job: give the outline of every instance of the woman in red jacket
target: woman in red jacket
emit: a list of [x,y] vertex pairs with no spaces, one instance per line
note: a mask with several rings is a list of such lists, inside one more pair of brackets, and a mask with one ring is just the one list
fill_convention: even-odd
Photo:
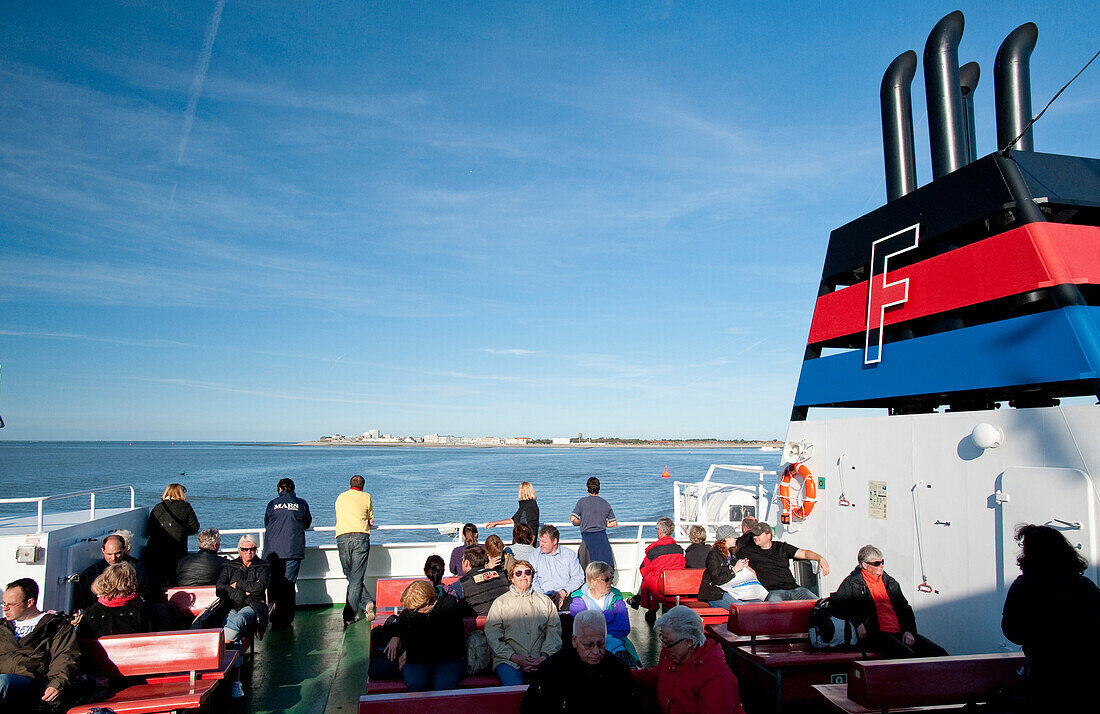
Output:
[[682,547],[678,545],[673,537],[675,527],[673,521],[665,516],[656,521],[658,540],[646,547],[645,554],[639,570],[642,580],[637,595],[633,596],[628,602],[632,608],[638,609],[641,604],[647,609],[646,620],[652,623],[661,604],[655,599],[660,573],[665,570],[682,570],[685,566],[685,555]]
[[676,606],[656,621],[654,627],[663,645],[657,667],[635,670],[632,674],[644,697],[655,693],[659,711],[663,714],[674,712],[681,714],[703,713],[712,714],[746,714],[740,702],[738,682],[726,663],[723,652],[717,643],[706,639],[701,617],[693,610],[685,606]]

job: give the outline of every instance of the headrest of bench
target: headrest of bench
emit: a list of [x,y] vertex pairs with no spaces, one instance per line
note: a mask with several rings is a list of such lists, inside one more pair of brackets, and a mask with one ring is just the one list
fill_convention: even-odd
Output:
[[97,640],[82,640],[80,644],[82,652],[96,663],[96,668],[108,677],[135,676],[151,674],[213,670],[218,668],[224,651],[223,633],[221,629],[203,629],[124,635],[103,636]]
[[730,610],[727,626],[730,632],[739,635],[772,635],[802,633],[808,632],[810,623],[810,613],[817,600],[801,600],[770,603],[753,603],[734,605]]
[[[427,579],[423,577],[410,577],[406,578],[381,578],[376,581],[375,594],[376,606],[381,609],[389,609],[401,607],[400,598],[405,589],[413,582]],[[443,578],[442,583],[451,585],[459,579],[454,576]]]
[[666,595],[698,595],[704,569],[674,569],[672,570],[663,570],[660,574],[658,585],[660,592]]
[[179,587],[164,589],[164,599],[179,612],[189,612],[193,615],[197,615],[207,608],[217,597],[215,586],[203,586]]

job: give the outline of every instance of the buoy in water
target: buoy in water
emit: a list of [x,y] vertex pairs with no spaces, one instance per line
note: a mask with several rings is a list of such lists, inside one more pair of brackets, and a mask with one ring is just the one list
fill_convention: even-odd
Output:
[[670,478],[670,474],[666,466],[662,474],[661,475],[662,478],[666,479]]

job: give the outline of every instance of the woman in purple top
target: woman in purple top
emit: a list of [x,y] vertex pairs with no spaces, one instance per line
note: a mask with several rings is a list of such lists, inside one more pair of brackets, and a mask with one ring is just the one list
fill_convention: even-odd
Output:
[[453,549],[449,561],[449,567],[451,574],[460,576],[463,575],[461,564],[464,550],[467,546],[474,545],[478,545],[478,528],[472,523],[466,523],[462,530],[462,536],[464,543]]
[[616,517],[609,503],[598,495],[600,488],[600,480],[591,476],[587,481],[587,488],[589,495],[578,501],[571,515],[571,523],[580,527],[581,537],[587,552],[589,562],[601,561],[614,567],[614,559],[611,547],[605,529],[617,527]]

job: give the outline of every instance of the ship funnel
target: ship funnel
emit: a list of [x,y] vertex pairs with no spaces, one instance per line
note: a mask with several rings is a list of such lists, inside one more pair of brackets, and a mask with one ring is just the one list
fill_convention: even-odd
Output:
[[952,172],[966,164],[967,149],[965,144],[963,122],[963,105],[958,63],[958,48],[964,28],[963,14],[959,11],[954,11],[940,20],[929,35],[924,52],[924,66],[933,174],[934,178],[939,178]]
[[976,146],[976,132],[974,110],[974,92],[980,79],[980,66],[975,62],[971,62],[959,68],[960,84],[963,106],[964,134],[964,143],[967,149],[967,163],[974,161],[978,156]]
[[1032,131],[1030,127],[1024,132],[1024,128],[1031,119],[1032,114],[1029,59],[1036,43],[1038,31],[1034,23],[1028,22],[1015,29],[1004,41],[998,51],[994,67],[994,77],[996,101],[997,147],[1003,151],[1018,135],[1023,134],[1015,148],[1028,151],[1034,150]]
[[886,175],[887,201],[892,201],[911,192],[917,187],[916,176],[911,95],[911,86],[915,73],[917,61],[916,52],[909,50],[896,58],[888,67],[883,77],[880,92],[884,155]]

